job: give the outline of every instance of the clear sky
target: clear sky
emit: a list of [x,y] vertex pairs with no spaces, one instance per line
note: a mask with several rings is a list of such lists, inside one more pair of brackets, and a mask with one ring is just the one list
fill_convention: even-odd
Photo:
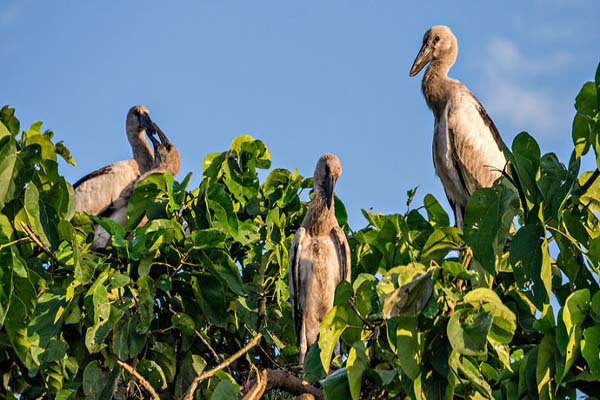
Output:
[[397,0],[256,1],[68,1],[0,0],[0,48],[2,85],[0,103],[15,107],[23,125],[42,119],[71,150],[78,167],[61,164],[61,172],[73,182],[88,172],[114,161],[132,157],[124,132],[125,113],[134,103],[147,105],[153,118],[179,148],[183,161],[179,178],[192,171],[194,186],[200,181],[203,156],[210,152],[226,150],[234,136],[246,133],[265,141],[271,152],[274,167],[296,168],[305,176],[312,174],[317,158],[326,151],[338,154],[345,170],[336,190],[348,209],[353,230],[365,225],[359,209],[372,207],[379,212],[404,212],[407,190],[419,185],[416,202],[420,203],[425,193],[433,193],[450,212],[431,158],[433,118],[422,97],[419,77],[409,78],[408,71],[420,47],[423,34],[431,25],[449,25],[459,40],[459,57],[450,75],[464,82],[484,104],[508,144],[519,131],[526,130],[539,140],[543,152],[555,151],[563,162],[569,161],[574,98],[584,81],[592,79],[600,57],[600,0],[406,2]]

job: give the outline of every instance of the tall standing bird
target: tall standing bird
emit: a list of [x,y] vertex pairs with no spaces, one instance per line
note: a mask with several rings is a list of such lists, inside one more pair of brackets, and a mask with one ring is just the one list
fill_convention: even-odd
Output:
[[133,152],[133,159],[119,161],[99,169],[83,177],[73,185],[75,192],[76,211],[98,215],[120,196],[121,192],[132,182],[139,178],[139,176],[152,168],[154,157],[150,145],[146,139],[146,130],[153,130],[153,124],[150,118],[148,109],[140,104],[129,109],[126,119],[126,133]]
[[349,246],[346,237],[335,216],[334,203],[334,186],[342,171],[341,163],[336,155],[328,153],[319,158],[314,174],[314,197],[300,228],[296,234],[290,251],[289,272],[290,296],[297,337],[300,348],[300,361],[302,365],[307,350],[316,340],[319,333],[319,326],[328,311],[332,308],[336,286],[343,280],[350,282],[351,276],[351,262]]
[[428,106],[435,116],[433,147],[433,157],[436,172],[443,184],[446,195],[453,209],[457,228],[462,228],[465,208],[470,197],[477,188],[492,186],[495,180],[500,177],[507,164],[503,151],[502,140],[496,127],[484,108],[468,88],[459,81],[448,77],[448,71],[455,62],[458,50],[458,46],[456,38],[448,26],[434,26],[425,33],[422,46],[410,70],[410,77],[415,76],[425,65],[430,63],[422,79],[422,91]]
[[[122,226],[126,226],[127,209],[129,200],[134,190],[137,183],[151,174],[167,172],[174,176],[179,172],[180,166],[180,157],[177,148],[172,144],[164,133],[154,122],[152,132],[156,132],[160,139],[156,139],[153,134],[149,135],[154,149],[154,159],[151,169],[147,171],[137,179],[129,183],[122,191],[118,198],[106,207],[104,211],[98,216],[110,218]],[[92,247],[96,249],[106,247],[111,237],[105,229],[98,225],[95,227],[95,235]]]

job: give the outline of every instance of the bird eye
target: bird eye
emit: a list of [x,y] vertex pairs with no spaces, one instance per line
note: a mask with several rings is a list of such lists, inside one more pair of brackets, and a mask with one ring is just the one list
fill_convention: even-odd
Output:
[[434,39],[434,43],[437,43],[440,39],[439,35],[438,37],[437,35]]

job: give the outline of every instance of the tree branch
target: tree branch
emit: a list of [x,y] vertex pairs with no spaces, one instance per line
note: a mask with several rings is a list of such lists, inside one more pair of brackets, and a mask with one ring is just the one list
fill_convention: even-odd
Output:
[[184,396],[182,400],[193,400],[193,396],[198,385],[202,381],[215,375],[219,371],[227,367],[250,350],[259,343],[262,337],[260,333],[255,337],[245,346],[223,362],[209,371],[204,372],[197,376],[189,387]]
[[59,261],[51,250],[43,243],[39,237],[33,230],[29,225],[21,221],[20,223],[22,227],[25,231],[30,240],[32,240],[36,245],[40,247],[42,251],[48,255],[57,266]]
[[260,399],[264,392],[274,389],[279,389],[295,395],[309,394],[318,400],[323,399],[323,391],[317,388],[295,376],[291,372],[284,370],[280,370],[266,369],[257,374],[257,378],[241,400],[256,400]]
[[153,400],[160,400],[160,397],[150,383],[142,376],[130,365],[120,360],[117,360],[118,365],[122,367],[122,368],[126,370],[137,379],[140,383],[150,394]]

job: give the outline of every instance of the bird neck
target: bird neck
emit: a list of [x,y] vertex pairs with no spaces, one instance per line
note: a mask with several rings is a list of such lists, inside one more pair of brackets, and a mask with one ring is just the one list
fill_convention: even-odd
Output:
[[327,207],[326,201],[324,196],[322,193],[315,191],[313,200],[305,218],[303,222],[303,226],[308,229],[310,234],[315,235],[323,234],[331,231],[332,228],[338,224],[335,215],[335,208],[333,203],[331,207]]
[[145,138],[145,131],[141,131],[139,134],[133,135],[127,135],[131,146],[132,147],[133,157],[138,164],[141,173],[148,171],[153,167],[154,156],[150,146],[148,142]]
[[454,80],[448,77],[448,72],[453,63],[440,60],[434,60],[428,67],[423,77],[422,84],[422,91],[429,108],[433,111],[436,116],[441,115],[450,96],[452,83]]

